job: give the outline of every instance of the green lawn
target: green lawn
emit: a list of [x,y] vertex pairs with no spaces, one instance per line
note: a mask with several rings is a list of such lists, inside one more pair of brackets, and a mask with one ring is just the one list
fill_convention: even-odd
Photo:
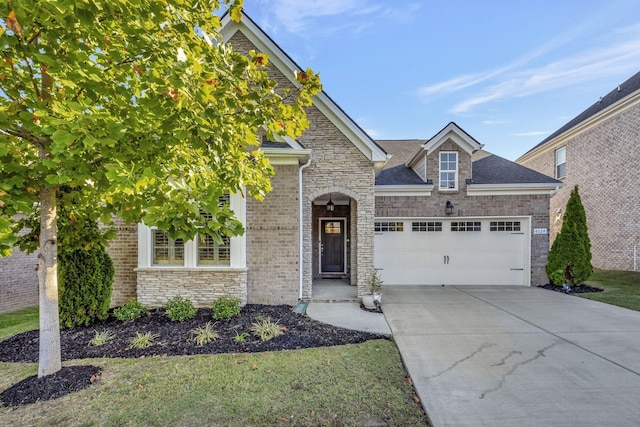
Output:
[[[203,426],[208,425],[231,426],[352,426],[369,425],[428,426],[422,407],[413,400],[413,393],[394,342],[386,340],[373,340],[362,344],[279,352],[201,356],[155,357],[140,359],[98,359],[75,361],[64,365],[91,364],[104,368],[101,380],[89,388],[56,400],[38,403],[19,408],[0,408],[0,425],[64,426]],[[0,363],[0,391],[37,372],[36,364]]]
[[[0,425],[63,426],[257,426],[349,426],[372,425],[399,426],[429,426],[420,404],[414,400],[415,395],[395,344],[388,340],[373,340],[361,344],[301,350],[258,353],[141,358],[137,359],[93,359],[64,362],[64,366],[90,364],[103,368],[101,379],[89,388],[58,399],[17,408],[0,407]],[[36,307],[13,313],[0,315],[0,340],[14,334],[39,327]],[[32,363],[0,363],[0,392],[37,372],[37,365]]]
[[640,272],[608,270],[596,270],[589,279],[586,284],[604,289],[604,292],[581,294],[577,294],[578,296],[638,311],[640,311]]
[[6,339],[10,336],[23,332],[39,328],[39,324],[38,307],[31,307],[10,313],[0,314],[0,340]]

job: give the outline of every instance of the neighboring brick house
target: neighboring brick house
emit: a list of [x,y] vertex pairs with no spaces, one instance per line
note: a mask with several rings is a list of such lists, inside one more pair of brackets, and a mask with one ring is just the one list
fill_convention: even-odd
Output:
[[577,184],[585,208],[592,247],[592,263],[597,268],[605,269],[632,270],[640,268],[640,190],[640,71],[617,87],[515,161],[520,164],[557,178],[566,185],[551,199],[550,212],[551,243],[561,228],[564,211],[571,191]]
[[31,306],[38,305],[38,280],[35,268],[37,265],[37,254],[32,254],[28,255],[14,248],[12,256],[4,258],[0,258],[0,313],[10,312]]
[[[232,194],[220,203],[228,203],[247,230],[243,236],[229,238],[218,244],[205,235],[188,242],[169,240],[164,233],[141,224],[135,227],[118,224],[118,236],[108,248],[116,267],[112,305],[119,305],[134,297],[145,305],[158,306],[176,294],[189,298],[199,306],[206,306],[221,295],[233,295],[245,303],[292,304],[313,298],[313,282],[322,278],[344,278],[357,288],[358,297],[367,292],[367,281],[375,270],[380,270],[387,286],[401,284],[452,285],[464,284],[533,285],[545,282],[544,267],[548,250],[549,197],[562,183],[482,150],[482,146],[453,122],[429,140],[393,141],[374,141],[324,92],[317,95],[307,112],[310,126],[298,140],[263,141],[261,148],[275,169],[271,191],[262,202]],[[257,50],[269,55],[271,76],[283,88],[297,85],[293,70],[301,70],[247,15],[238,24],[223,16],[222,38],[239,51]]]

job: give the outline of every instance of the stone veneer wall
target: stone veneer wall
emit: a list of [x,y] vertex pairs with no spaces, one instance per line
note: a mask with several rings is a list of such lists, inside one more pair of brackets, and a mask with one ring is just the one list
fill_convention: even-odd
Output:
[[145,306],[156,307],[165,305],[170,298],[177,295],[190,299],[196,307],[211,307],[213,301],[222,296],[227,296],[239,299],[242,305],[247,304],[247,269],[230,269],[212,270],[180,268],[147,268],[137,270],[138,284],[138,291],[137,300]]
[[371,163],[315,106],[307,111],[311,125],[299,140],[307,148],[313,149],[313,164],[303,172],[303,187],[306,200],[304,213],[304,277],[303,290],[307,299],[311,294],[312,272],[312,248],[313,244],[312,231],[313,226],[311,204],[317,197],[329,193],[339,193],[352,197],[351,212],[352,227],[351,232],[350,253],[352,266],[351,277],[357,284],[359,298],[366,293],[367,285],[366,281],[373,271],[374,217],[375,210],[374,179],[374,170]]
[[110,242],[107,252],[114,263],[115,271],[111,302],[111,306],[119,306],[137,297],[136,291],[137,277],[135,270],[137,266],[138,255],[137,250],[138,243],[137,236],[137,225],[127,225],[122,219],[114,219],[114,225],[117,235],[115,239]]
[[636,104],[625,111],[597,124],[562,143],[548,149],[534,158],[521,163],[525,166],[551,176],[555,176],[555,150],[566,145],[566,178],[562,179],[565,185],[550,201],[550,217],[551,243],[561,228],[563,216],[570,193],[575,185],[579,185],[580,196],[586,211],[589,234],[592,246],[592,263],[596,268],[607,269],[633,270],[633,246],[637,247],[638,257],[636,269],[640,269],[640,104]]
[[298,299],[299,277],[299,241],[298,165],[276,165],[275,175],[272,179],[272,192],[268,193],[263,201],[247,198],[247,222],[246,227],[248,280],[247,289],[249,302],[259,304],[284,304],[295,305]]
[[[531,228],[547,228],[549,221],[549,195],[517,196],[467,196],[466,191],[448,192],[444,194],[438,194],[435,190],[432,196],[411,197],[407,196],[385,196],[376,198],[376,216],[381,218],[392,217],[444,217],[446,200],[451,201],[455,207],[455,214],[445,218],[453,219],[465,216],[531,216]],[[548,235],[531,235],[531,286],[548,283],[544,267],[546,263],[549,246]]]
[[[298,140],[305,148],[313,150],[313,157],[311,165],[303,171],[303,299],[310,299],[312,290],[313,268],[313,247],[312,230],[313,226],[312,203],[317,197],[329,193],[340,193],[350,196],[354,201],[351,208],[352,220],[352,236],[357,235],[357,239],[352,239],[350,249],[352,260],[352,279],[357,281],[359,297],[366,292],[366,279],[373,270],[374,180],[374,171],[371,163],[317,107],[310,107],[307,111],[310,126]],[[230,43],[236,51],[247,52],[256,47],[239,31],[231,38]],[[277,81],[280,88],[292,87],[291,82],[277,69],[272,66],[269,70],[271,78]],[[254,209],[253,203],[247,210]],[[251,291],[256,288],[252,284]]]
[[37,273],[35,269],[37,265],[37,253],[29,254],[22,252],[17,248],[14,248],[11,257],[0,258],[0,313],[9,312],[32,306],[38,305],[39,301],[38,280]]

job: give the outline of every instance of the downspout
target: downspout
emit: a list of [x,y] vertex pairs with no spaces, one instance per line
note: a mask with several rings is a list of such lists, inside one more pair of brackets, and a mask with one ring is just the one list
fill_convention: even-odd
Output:
[[302,173],[304,169],[311,165],[312,159],[312,155],[310,155],[308,161],[303,165],[299,169],[298,183],[299,185],[299,289],[298,298],[300,302],[302,300],[303,292],[303,186]]

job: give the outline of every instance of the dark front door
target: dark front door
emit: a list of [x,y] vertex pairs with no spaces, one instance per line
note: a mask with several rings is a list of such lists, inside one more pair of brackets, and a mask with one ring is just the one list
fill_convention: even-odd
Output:
[[345,221],[334,219],[321,220],[321,273],[345,273]]

